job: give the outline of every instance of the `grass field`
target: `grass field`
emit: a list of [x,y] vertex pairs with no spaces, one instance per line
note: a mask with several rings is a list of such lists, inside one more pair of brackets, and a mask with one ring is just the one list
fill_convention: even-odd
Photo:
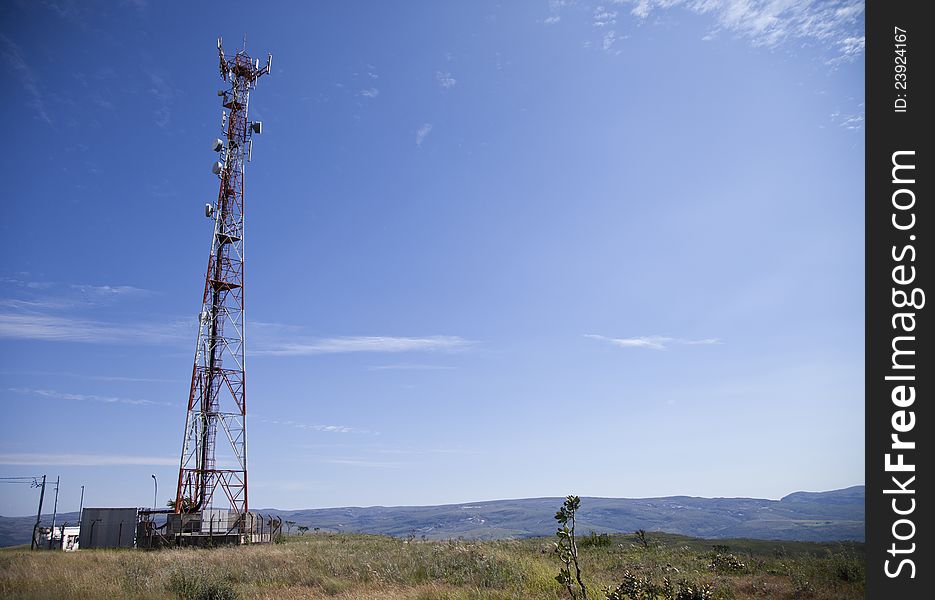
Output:
[[[27,549],[0,550],[0,597],[81,599],[134,598],[202,600],[330,598],[338,600],[376,599],[449,600],[567,599],[567,594],[554,579],[560,565],[551,551],[552,539],[474,542],[458,540],[444,542],[365,535],[315,533],[288,537],[280,544],[206,549],[178,549],[159,551],[115,550],[86,550],[75,553],[31,552]],[[675,584],[710,585],[715,599],[856,599],[864,597],[863,544],[827,544],[741,540],[704,540],[651,532],[648,547],[638,542],[635,536],[580,536],[582,566],[591,599],[604,599],[603,587],[616,587],[627,577],[632,581],[652,580],[660,584],[666,576]]]

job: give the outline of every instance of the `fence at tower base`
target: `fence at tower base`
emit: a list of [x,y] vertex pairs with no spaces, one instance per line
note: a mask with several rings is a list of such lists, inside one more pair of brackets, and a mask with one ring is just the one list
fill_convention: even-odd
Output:
[[185,513],[169,513],[160,525],[158,515],[143,515],[138,525],[137,548],[186,547],[190,546],[199,547],[269,543],[274,542],[281,536],[282,522],[280,518],[252,512],[242,514],[224,509],[209,509],[201,512]]

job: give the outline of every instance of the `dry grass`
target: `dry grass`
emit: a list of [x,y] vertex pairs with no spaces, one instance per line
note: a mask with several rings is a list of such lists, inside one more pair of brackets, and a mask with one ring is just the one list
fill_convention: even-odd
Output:
[[[429,542],[363,535],[317,534],[291,537],[284,544],[206,549],[179,549],[159,551],[87,550],[76,553],[30,552],[26,550],[0,551],[0,597],[81,599],[128,598],[213,600],[326,598],[338,600],[380,599],[397,600],[494,600],[559,599],[565,597],[554,578],[558,568],[549,539],[489,542]],[[713,585],[716,599],[733,600],[760,598],[799,600],[834,600],[863,597],[863,564],[852,548],[844,547],[832,554],[816,545],[817,556],[803,551],[791,557],[778,552],[778,544],[736,554],[737,562],[714,559],[716,553],[666,538],[646,548],[634,543],[632,537],[616,536],[581,550],[589,587],[596,592],[606,586],[619,584],[625,572],[661,582],[663,577]]]

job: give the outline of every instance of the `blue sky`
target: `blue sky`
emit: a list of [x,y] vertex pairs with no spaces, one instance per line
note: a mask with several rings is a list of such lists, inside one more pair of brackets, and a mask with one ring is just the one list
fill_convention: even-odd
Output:
[[[251,116],[264,122],[247,175],[247,272],[249,456],[251,506],[280,508],[435,503],[551,495],[650,496],[670,494],[777,497],[793,491],[833,489],[863,482],[863,4],[849,1],[580,2],[323,2],[274,5],[122,2],[6,2],[0,10],[0,58],[8,76],[0,100],[5,126],[0,277],[0,475],[62,475],[61,510],[77,510],[80,485],[86,485],[86,506],[149,505],[156,473],[161,501],[173,495],[210,228],[202,207],[218,193],[210,145],[221,123],[215,37],[234,49],[248,30],[248,49],[261,58],[273,52],[273,71],[252,95]],[[36,490],[7,484],[0,495],[0,515],[23,515],[35,510]]]

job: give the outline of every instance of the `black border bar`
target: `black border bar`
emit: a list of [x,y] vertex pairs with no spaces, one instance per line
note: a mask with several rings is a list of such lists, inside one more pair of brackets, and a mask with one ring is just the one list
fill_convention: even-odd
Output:
[[935,66],[931,51],[935,25],[922,16],[928,1],[868,0],[866,18],[866,196],[865,200],[866,256],[865,289],[866,311],[865,372],[866,406],[866,597],[872,600],[933,598],[933,581],[931,515],[935,498],[921,490],[933,488],[932,470],[922,458],[933,453],[932,403],[935,390],[935,358],[925,350],[934,335],[928,292],[932,290],[934,263],[931,259],[933,243],[932,177],[931,124],[935,108],[929,82]]

